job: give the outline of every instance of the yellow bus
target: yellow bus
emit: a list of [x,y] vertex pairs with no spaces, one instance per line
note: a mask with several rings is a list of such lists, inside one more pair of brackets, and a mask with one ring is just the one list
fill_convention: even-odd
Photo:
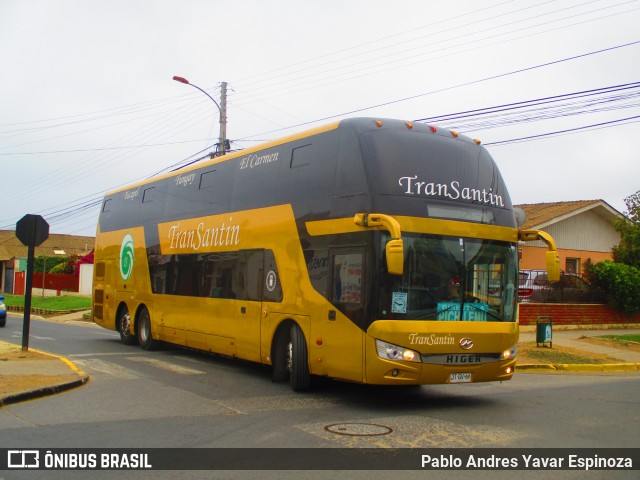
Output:
[[518,336],[518,241],[544,239],[549,245],[548,262],[552,279],[559,265],[552,238],[540,231],[520,231],[510,197],[495,163],[479,141],[434,126],[387,119],[349,119],[221,157],[214,158],[106,194],[97,226],[93,295],[93,318],[97,324],[120,333],[122,342],[151,350],[164,342],[271,365],[274,381],[289,381],[294,391],[308,390],[313,375],[361,383],[391,385],[463,383],[509,380],[513,376]]

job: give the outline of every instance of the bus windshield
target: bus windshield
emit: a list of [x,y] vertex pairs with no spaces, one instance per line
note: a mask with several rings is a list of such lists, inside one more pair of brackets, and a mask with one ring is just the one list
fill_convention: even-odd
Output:
[[453,321],[514,322],[517,296],[517,250],[515,244],[507,242],[436,235],[406,234],[403,237],[405,249],[404,272],[402,276],[382,274],[380,293],[376,319]]

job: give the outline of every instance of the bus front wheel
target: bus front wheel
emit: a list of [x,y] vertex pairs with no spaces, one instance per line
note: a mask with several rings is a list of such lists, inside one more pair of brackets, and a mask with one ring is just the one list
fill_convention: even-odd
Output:
[[139,314],[137,323],[138,329],[138,337],[140,345],[144,350],[156,350],[159,346],[159,342],[152,337],[151,320],[150,315],[146,307],[143,307]]
[[117,318],[117,329],[120,335],[121,342],[126,345],[133,345],[137,344],[137,340],[136,336],[132,333],[131,328],[131,317],[128,309],[126,306],[122,306],[119,311]]
[[308,365],[308,354],[307,347],[304,335],[298,324],[294,324],[291,328],[290,338],[290,342],[287,349],[287,362],[289,370],[289,374],[290,385],[294,391],[305,391],[309,389],[310,385],[310,375]]

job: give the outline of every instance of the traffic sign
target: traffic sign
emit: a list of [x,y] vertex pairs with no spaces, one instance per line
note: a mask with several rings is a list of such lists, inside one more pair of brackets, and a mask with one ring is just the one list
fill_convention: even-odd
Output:
[[45,221],[43,217],[39,215],[28,214],[16,223],[16,237],[25,245],[29,247],[32,241],[34,246],[38,246],[48,239],[49,233],[49,224]]
[[16,236],[22,243],[28,247],[27,269],[25,293],[25,300],[23,320],[23,327],[22,350],[27,352],[29,341],[30,317],[32,290],[32,280],[33,276],[35,247],[40,245],[49,237],[49,225],[41,215],[26,214],[16,225]]

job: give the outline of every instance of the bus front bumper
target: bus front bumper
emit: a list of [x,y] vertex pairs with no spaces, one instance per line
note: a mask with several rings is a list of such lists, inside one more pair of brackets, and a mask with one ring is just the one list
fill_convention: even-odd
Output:
[[366,383],[384,385],[407,385],[472,383],[510,380],[514,373],[516,362],[515,358],[505,361],[472,365],[456,365],[391,361],[378,358],[367,358],[366,377]]

